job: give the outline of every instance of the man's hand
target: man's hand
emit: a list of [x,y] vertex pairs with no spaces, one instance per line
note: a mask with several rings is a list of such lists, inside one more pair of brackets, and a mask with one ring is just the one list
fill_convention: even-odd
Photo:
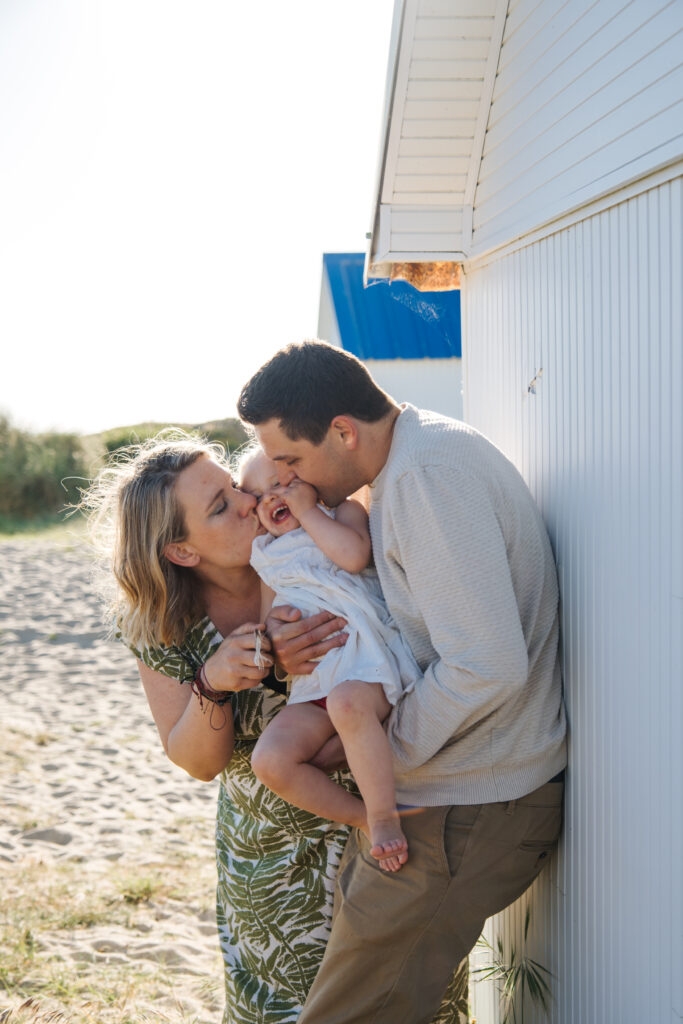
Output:
[[301,611],[291,606],[279,606],[272,609],[266,620],[267,631],[272,643],[272,649],[278,666],[289,675],[310,674],[314,669],[318,660],[331,649],[342,646],[346,642],[347,634],[340,632],[347,624],[345,619],[328,612],[322,612],[303,619]]

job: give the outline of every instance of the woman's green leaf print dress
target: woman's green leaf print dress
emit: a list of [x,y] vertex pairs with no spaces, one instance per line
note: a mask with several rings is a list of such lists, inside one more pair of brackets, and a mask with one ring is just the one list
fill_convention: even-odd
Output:
[[[235,747],[229,766],[222,772],[218,801],[216,831],[217,872],[217,923],[225,969],[226,1005],[222,1024],[292,1024],[296,1022],[323,955],[330,928],[334,880],[349,829],[290,806],[261,784],[252,773],[249,759],[256,740],[269,721],[285,703],[285,697],[261,686],[232,695],[226,711],[232,706],[235,728]],[[190,682],[222,638],[207,617],[189,632],[182,647],[131,649],[149,667],[183,683]],[[455,977],[435,1024],[459,1024],[466,1019],[467,971]],[[336,780],[351,787],[350,775],[339,773]],[[210,711],[220,715],[220,707]]]

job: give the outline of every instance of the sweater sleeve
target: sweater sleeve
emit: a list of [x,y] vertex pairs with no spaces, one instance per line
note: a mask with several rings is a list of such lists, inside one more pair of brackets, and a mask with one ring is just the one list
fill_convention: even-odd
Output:
[[392,537],[384,549],[392,575],[403,580],[416,620],[416,630],[426,630],[436,655],[413,690],[405,693],[390,715],[388,733],[395,759],[402,772],[415,769],[491,715],[525,685],[528,673],[528,654],[515,595],[505,542],[493,503],[483,484],[477,478],[446,465],[415,468],[399,478],[391,502]]

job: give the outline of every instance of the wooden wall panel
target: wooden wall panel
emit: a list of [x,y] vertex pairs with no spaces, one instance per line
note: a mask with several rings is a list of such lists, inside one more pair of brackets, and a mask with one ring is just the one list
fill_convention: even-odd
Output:
[[[683,1012],[681,922],[683,918],[683,841],[681,825],[681,781],[683,777],[683,359],[682,178],[676,178],[463,275],[464,415],[512,458],[528,481],[546,521],[557,560],[562,600],[562,657],[570,736],[565,828],[561,848],[528,897],[532,907],[531,953],[555,973],[552,1024],[646,1021],[679,1024]],[[489,924],[489,934],[520,942],[525,899]],[[474,988],[483,1020],[491,1021],[492,996]]]
[[653,0],[649,3],[608,0],[571,2],[523,0],[508,12],[474,202],[473,225],[473,255],[480,254],[681,156],[683,149],[683,4],[674,0]]

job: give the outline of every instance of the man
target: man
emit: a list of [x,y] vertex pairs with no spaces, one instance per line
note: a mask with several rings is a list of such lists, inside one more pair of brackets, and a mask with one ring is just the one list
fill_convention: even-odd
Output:
[[297,476],[316,487],[323,502],[332,507],[366,484],[370,490],[370,524],[375,562],[388,606],[424,673],[415,688],[400,699],[388,721],[399,803],[417,811],[402,818],[409,845],[409,861],[395,875],[383,872],[368,852],[365,836],[353,833],[340,868],[336,914],[325,958],[299,1021],[307,1024],[429,1024],[455,967],[474,945],[486,919],[516,899],[538,874],[559,836],[565,760],[565,726],[558,655],[558,590],[550,544],[540,515],[517,469],[484,437],[462,423],[396,403],[378,388],[360,361],[323,342],[305,342],[279,351],[244,387],[237,407],[242,418],[253,425],[266,454],[278,463],[281,485]]

